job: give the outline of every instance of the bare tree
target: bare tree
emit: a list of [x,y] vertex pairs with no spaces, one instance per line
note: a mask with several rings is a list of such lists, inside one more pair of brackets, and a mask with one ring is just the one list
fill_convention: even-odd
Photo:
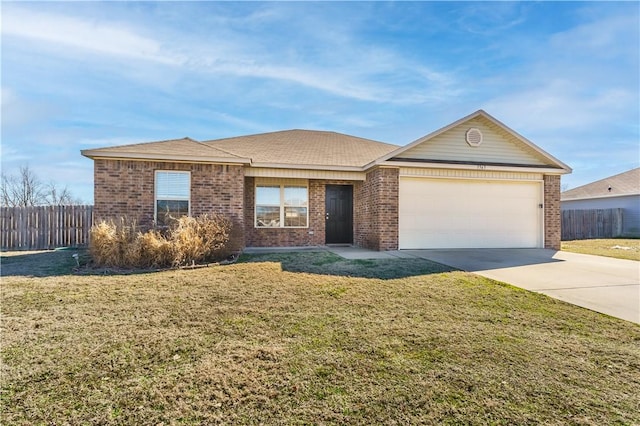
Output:
[[2,175],[2,205],[14,207],[23,206],[32,206],[42,204],[43,200],[43,191],[42,184],[36,174],[27,165],[20,167],[18,175]]
[[21,166],[17,175],[7,175],[3,173],[1,176],[0,203],[2,206],[19,207],[41,205],[54,205],[77,204],[78,200],[74,198],[66,186],[61,189],[53,182],[47,184],[43,184],[36,174],[30,169],[28,165]]
[[59,188],[55,182],[49,182],[45,187],[45,204],[50,205],[74,205],[81,204],[81,201],[73,196],[67,186]]

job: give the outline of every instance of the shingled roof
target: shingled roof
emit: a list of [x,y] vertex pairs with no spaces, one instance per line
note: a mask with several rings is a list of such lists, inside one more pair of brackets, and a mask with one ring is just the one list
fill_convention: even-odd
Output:
[[394,145],[334,132],[306,130],[289,130],[200,142],[187,138],[84,150],[82,154],[90,158],[123,158],[161,160],[208,161],[250,164],[254,166],[283,167],[293,167],[298,166],[308,168],[318,167],[323,169],[360,168],[380,157],[398,148]]
[[134,144],[101,148],[82,150],[82,155],[92,158],[125,158],[159,160],[215,161],[219,161],[239,163],[248,163],[249,160],[217,148],[209,146],[189,138],[178,139]]
[[640,167],[584,185],[561,193],[561,201],[570,200],[596,198],[600,198],[614,196],[633,195],[640,194]]
[[355,167],[360,168],[383,155],[395,150],[398,146],[339,133],[326,131],[304,130],[290,130],[213,140],[202,142],[208,146],[226,151],[241,157],[250,158],[253,166],[298,166],[311,167],[316,166],[324,168],[341,167]]

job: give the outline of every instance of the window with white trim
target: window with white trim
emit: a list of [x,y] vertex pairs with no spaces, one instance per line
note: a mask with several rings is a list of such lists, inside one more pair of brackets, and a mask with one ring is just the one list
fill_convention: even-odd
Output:
[[178,219],[183,216],[188,216],[190,212],[190,172],[182,171],[155,171],[155,221],[158,226],[168,226],[174,220]]
[[285,227],[296,228],[304,228],[308,227],[308,187],[304,184],[268,184],[256,183],[255,194],[255,226],[262,228],[266,227],[271,228],[281,228]]

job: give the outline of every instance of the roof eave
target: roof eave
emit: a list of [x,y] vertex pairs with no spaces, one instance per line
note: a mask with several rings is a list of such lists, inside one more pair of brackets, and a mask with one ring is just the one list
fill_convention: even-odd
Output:
[[634,192],[636,193],[613,194],[600,195],[592,196],[583,196],[576,198],[563,198],[561,193],[561,202],[570,201],[580,201],[587,200],[602,199],[615,198],[631,196],[640,196],[640,192]]
[[499,171],[540,173],[550,175],[560,175],[570,173],[563,169],[552,167],[537,167],[522,165],[523,166],[503,165],[488,165],[466,164],[453,163],[433,162],[419,162],[419,163],[407,161],[385,161],[377,164],[379,166],[418,168],[460,169],[465,170]]
[[239,157],[235,158],[209,156],[173,155],[138,153],[124,153],[104,151],[86,150],[82,150],[81,154],[86,157],[93,159],[128,160],[134,160],[141,161],[145,160],[150,161],[173,162],[213,163],[222,164],[250,164],[252,160]]

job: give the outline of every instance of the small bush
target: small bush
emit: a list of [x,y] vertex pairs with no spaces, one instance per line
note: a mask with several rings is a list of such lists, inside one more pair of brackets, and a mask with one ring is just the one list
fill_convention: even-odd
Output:
[[223,251],[229,241],[231,226],[231,222],[225,217],[218,215],[204,215],[196,218],[190,217],[183,217],[178,220],[176,225],[170,232],[170,239],[175,250],[173,264],[176,266],[184,265],[206,261],[211,261],[227,257]]
[[223,216],[215,214],[196,217],[183,217],[175,221],[172,227],[163,232],[153,229],[142,233],[134,223],[122,218],[119,222],[103,221],[93,227],[91,233],[90,252],[95,263],[100,266],[128,268],[138,268],[180,266],[225,259],[236,249],[237,242],[233,242],[234,248],[229,243],[234,231],[231,222]]
[[139,262],[139,249],[136,241],[138,232],[136,222],[129,222],[126,218],[121,218],[117,223],[112,220],[107,222],[103,221],[92,227],[90,242],[90,252],[93,259],[98,265],[113,267],[131,267],[136,266]]
[[139,233],[136,241],[139,248],[139,267],[164,267],[173,264],[174,254],[174,249],[170,241],[165,238],[158,230],[151,230],[144,233]]

